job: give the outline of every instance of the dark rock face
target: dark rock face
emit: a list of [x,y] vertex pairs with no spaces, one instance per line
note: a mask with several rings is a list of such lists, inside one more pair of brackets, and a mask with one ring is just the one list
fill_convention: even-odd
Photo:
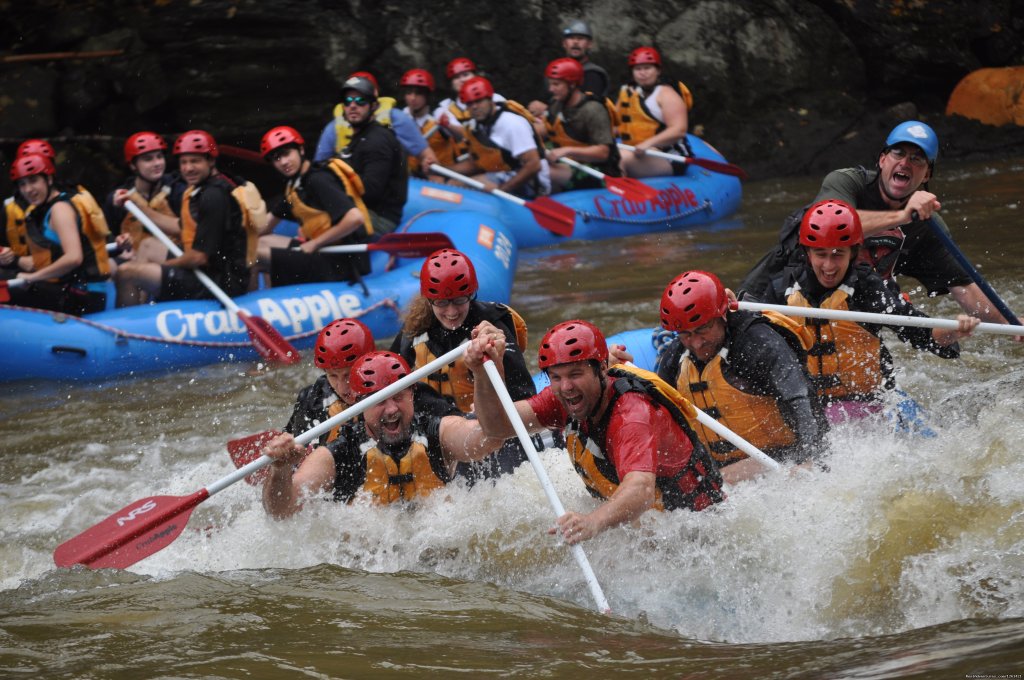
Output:
[[[889,127],[905,118],[920,117],[937,127],[944,157],[974,153],[1021,153],[1024,131],[1018,128],[997,130],[941,114],[950,91],[971,69],[1024,62],[1024,4],[1018,0],[947,1],[835,0],[669,0],[658,2],[541,0],[519,3],[417,3],[404,0],[333,2],[326,0],[113,0],[109,2],[42,0],[34,3],[3,2],[7,37],[1,54],[14,55],[64,51],[120,50],[119,56],[96,59],[60,59],[0,63],[0,163],[7,167],[17,141],[31,135],[55,139],[63,159],[110,159],[97,167],[67,168],[106,191],[120,172],[120,144],[128,134],[148,127],[169,135],[196,127],[210,129],[221,142],[255,149],[264,130],[285,122],[298,128],[312,144],[330,117],[340,83],[354,70],[368,69],[377,75],[384,93],[398,95],[397,80],[407,68],[426,67],[437,77],[439,98],[448,95],[443,66],[454,56],[470,56],[504,94],[524,102],[543,95],[542,68],[561,53],[559,28],[583,15],[597,34],[593,60],[605,67],[616,85],[627,78],[626,54],[637,45],[654,44],[664,55],[666,76],[686,81],[696,97],[690,125],[754,177],[811,172],[873,160]],[[241,172],[270,179],[264,167],[249,167]]]

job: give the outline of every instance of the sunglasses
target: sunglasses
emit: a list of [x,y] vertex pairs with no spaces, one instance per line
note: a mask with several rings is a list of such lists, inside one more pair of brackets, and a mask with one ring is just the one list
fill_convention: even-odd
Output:
[[342,101],[345,105],[356,104],[360,106],[369,104],[369,99],[364,96],[345,96]]
[[430,304],[435,307],[440,308],[445,308],[450,305],[461,306],[469,303],[474,298],[471,296],[461,296],[450,299],[431,299]]

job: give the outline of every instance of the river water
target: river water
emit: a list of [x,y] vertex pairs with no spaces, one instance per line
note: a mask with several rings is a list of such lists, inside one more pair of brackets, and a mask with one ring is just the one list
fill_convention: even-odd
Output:
[[[647,514],[638,525],[610,531],[584,546],[613,611],[599,614],[571,553],[545,534],[553,515],[529,465],[491,486],[450,487],[411,510],[313,503],[292,521],[267,520],[256,489],[240,482],[197,507],[184,533],[170,546],[126,571],[56,570],[51,559],[56,546],[136,499],[191,493],[233,471],[223,445],[231,438],[284,424],[295,393],[316,375],[308,364],[262,373],[237,365],[93,385],[0,386],[0,673],[3,677],[124,678],[606,677],[761,678],[1021,677],[1024,667],[1024,458],[1020,454],[1024,347],[1001,335],[969,338],[959,362],[918,354],[891,340],[902,386],[929,412],[937,438],[913,438],[879,422],[837,427],[830,435],[829,470],[773,475],[732,487],[728,502],[704,513]],[[815,194],[818,177],[748,183],[741,213],[715,229],[564,246],[522,254],[512,303],[530,322],[533,347],[550,324],[575,316],[590,319],[611,333],[655,323],[659,292],[684,268],[709,268],[734,285],[773,240],[783,216]],[[1011,306],[1024,311],[1020,261],[1024,256],[1024,159],[981,164],[944,164],[934,185],[959,243]],[[563,451],[549,450],[542,457],[567,509],[593,508]],[[909,283],[914,301],[933,316],[956,314],[949,298],[927,299]]]

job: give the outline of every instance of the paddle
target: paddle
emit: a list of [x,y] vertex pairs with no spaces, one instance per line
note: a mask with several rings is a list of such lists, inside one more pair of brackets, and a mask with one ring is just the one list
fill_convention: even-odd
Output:
[[658,191],[652,187],[634,178],[622,177],[613,177],[592,168],[567,157],[562,157],[557,160],[596,178],[602,179],[606,188],[611,192],[627,200],[644,203],[657,197]]
[[[889,326],[906,326],[950,330],[958,330],[959,322],[953,319],[943,319],[841,310],[810,308],[748,302],[731,303],[730,308],[748,311],[774,311],[791,316],[843,320]],[[1017,336],[1024,335],[1024,326],[990,323],[978,323],[974,331]]]
[[387,252],[397,257],[408,258],[426,257],[438,250],[455,247],[447,234],[439,232],[428,232],[426,233],[391,233],[381,236],[378,241],[366,244],[342,245],[326,246],[315,252],[324,253],[357,253],[377,251]]
[[0,280],[0,303],[7,303],[11,298],[9,290],[11,288],[20,288],[25,286],[29,283],[25,278],[15,278],[17,279],[4,280]]
[[[564,515],[565,511],[540,459],[532,440],[494,363],[488,359],[483,363],[488,376],[540,482],[548,500],[557,517]],[[583,573],[599,610],[603,613],[610,613],[610,607],[592,569],[588,559],[581,545],[578,544],[571,546],[572,553]]]
[[[950,237],[933,218],[929,218],[927,222],[935,236],[939,238],[947,250],[967,273],[970,277],[1008,322],[1019,327],[1021,323],[1017,316],[1013,313],[1002,299],[980,274]],[[912,216],[916,221],[920,217],[915,210]]]
[[[644,152],[649,155],[676,163],[698,166],[714,172],[734,176],[744,180],[748,177],[746,172],[741,168],[733,164],[709,159],[677,155],[669,153],[656,149],[649,149]],[[635,146],[619,143],[618,148],[635,152]]]
[[[547,197],[538,197],[531,202],[498,189],[494,189],[489,192],[494,195],[517,204],[530,210],[540,226],[554,234],[567,237],[573,234],[576,214],[574,210]],[[435,163],[431,168],[429,172],[456,180],[476,189],[487,191],[483,183]]]
[[[282,337],[272,325],[260,317],[254,316],[239,307],[234,301],[201,270],[194,270],[199,280],[229,312],[235,313],[247,328],[252,343],[262,357],[269,361],[285,364],[294,364],[301,360],[298,350]],[[124,205],[143,225],[148,231],[165,245],[170,253],[177,257],[181,257],[183,253],[179,247],[170,240],[142,210],[131,201],[125,201]]]
[[[57,547],[54,553],[54,562],[59,567],[70,567],[79,563],[92,568],[126,568],[166,547],[181,534],[194,508],[210,497],[249,475],[272,463],[273,459],[265,455],[189,496],[155,496],[136,501]],[[353,418],[372,406],[385,400],[462,355],[469,343],[457,348],[296,437],[298,445],[307,444],[337,425]]]

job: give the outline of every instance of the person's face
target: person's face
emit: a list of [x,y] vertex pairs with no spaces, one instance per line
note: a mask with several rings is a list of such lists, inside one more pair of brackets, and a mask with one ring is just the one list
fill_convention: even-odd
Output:
[[408,108],[414,112],[418,112],[425,108],[428,104],[428,90],[420,87],[408,87],[404,93],[404,100]]
[[632,68],[632,73],[634,81],[641,87],[650,87],[656,84],[660,71],[656,65],[652,64],[638,64]]
[[901,202],[919,189],[921,185],[928,181],[931,175],[931,170],[924,152],[914,144],[902,143],[893,147],[880,155],[878,163],[880,169],[879,180],[882,190],[890,200]]
[[36,206],[43,204],[49,196],[51,185],[48,176],[41,174],[37,174],[19,179],[16,184],[18,190],[26,201],[30,204]]
[[451,80],[451,85],[453,90],[456,94],[460,91],[461,87],[466,81],[475,76],[474,71],[465,71],[455,75]]
[[343,403],[347,406],[354,404],[356,400],[356,396],[352,391],[349,385],[349,380],[351,367],[346,367],[342,368],[332,369],[325,370],[325,374],[330,385]]
[[472,296],[461,296],[456,298],[439,300],[430,299],[431,308],[437,321],[447,330],[454,330],[460,328],[467,318]]
[[725,343],[726,326],[725,319],[717,318],[691,331],[680,331],[679,337],[682,344],[698,360],[706,363],[719,352]]
[[370,434],[377,440],[385,444],[397,444],[409,441],[411,435],[412,423],[414,414],[412,389],[408,388],[369,408],[364,413],[364,420]]
[[348,90],[343,93],[344,114],[345,119],[352,125],[357,126],[366,122],[372,114],[372,100],[356,91],[352,90]]
[[567,101],[570,93],[570,85],[567,81],[559,79],[549,79],[548,84],[548,89],[554,100],[561,102]]
[[566,56],[580,60],[587,55],[590,49],[592,42],[590,38],[580,35],[571,35],[563,37],[562,44]]
[[284,177],[290,179],[296,176],[301,170],[303,160],[303,156],[299,148],[292,146],[287,146],[275,150],[268,154],[268,158],[275,169]]
[[852,247],[842,247],[833,249],[819,248],[807,248],[808,259],[813,272],[820,285],[827,289],[831,289],[839,286],[848,271],[852,258]]
[[161,149],[137,155],[133,161],[133,166],[137,175],[146,182],[155,183],[159,181],[164,175],[166,168],[166,157]]
[[178,156],[179,170],[182,177],[190,186],[196,186],[201,183],[210,176],[214,165],[213,159],[205,154],[194,154],[186,153]]
[[485,121],[493,112],[493,100],[487,98],[483,98],[474,101],[467,104],[467,109],[473,119],[479,122]]
[[603,374],[597,374],[588,360],[550,366],[547,370],[552,391],[570,417],[579,420],[587,418],[599,404],[603,396],[604,388]]

